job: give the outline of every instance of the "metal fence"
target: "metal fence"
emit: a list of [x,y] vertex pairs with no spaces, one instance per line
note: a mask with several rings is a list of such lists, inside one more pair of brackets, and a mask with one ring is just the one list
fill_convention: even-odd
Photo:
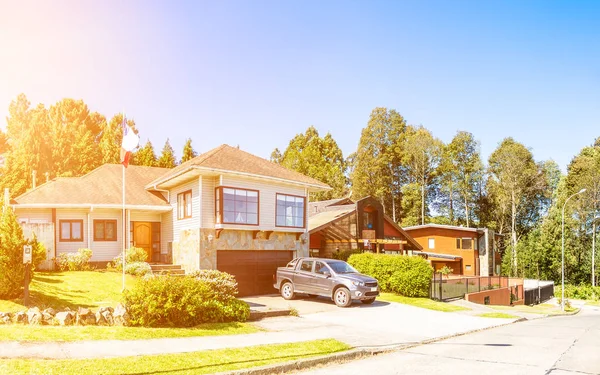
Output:
[[539,304],[544,302],[554,297],[554,283],[548,283],[545,285],[540,285],[536,288],[526,289],[524,293],[525,294],[524,299],[524,304],[529,305]]
[[[430,288],[430,298],[441,301],[445,301],[455,299],[464,298],[465,294],[509,287],[509,278],[504,276],[489,276],[457,278],[445,278],[439,273],[434,275]],[[511,291],[515,296],[519,296],[519,286],[512,286]],[[513,292],[512,288],[516,289]]]

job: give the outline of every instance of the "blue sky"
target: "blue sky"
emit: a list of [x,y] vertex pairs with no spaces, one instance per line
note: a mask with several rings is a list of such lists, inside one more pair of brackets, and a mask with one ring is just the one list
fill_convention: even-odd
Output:
[[276,146],[283,150],[291,138],[313,124],[323,135],[330,131],[346,155],[356,150],[361,132],[373,108],[380,106],[397,109],[410,124],[423,125],[447,143],[458,130],[471,131],[480,142],[485,160],[503,138],[511,136],[531,148],[537,160],[554,159],[564,169],[574,155],[600,135],[600,1],[192,1],[188,2],[146,1],[82,1],[14,2],[0,0],[0,118],[5,119],[10,101],[23,91],[33,103],[51,104],[65,97],[83,99],[90,108],[109,117],[122,110],[135,119],[143,140],[150,138],[158,152],[168,136],[179,157],[186,137],[192,137],[195,149],[202,152],[226,142],[266,158]]

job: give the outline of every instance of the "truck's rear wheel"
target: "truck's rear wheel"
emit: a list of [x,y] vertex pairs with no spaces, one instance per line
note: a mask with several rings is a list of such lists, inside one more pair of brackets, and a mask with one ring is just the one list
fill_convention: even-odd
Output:
[[286,282],[281,286],[280,291],[280,293],[283,298],[287,300],[290,300],[294,298],[294,291],[293,284],[290,282]]
[[333,297],[335,304],[339,307],[347,307],[351,305],[352,301],[350,292],[347,288],[343,287],[339,287],[334,293],[334,299]]

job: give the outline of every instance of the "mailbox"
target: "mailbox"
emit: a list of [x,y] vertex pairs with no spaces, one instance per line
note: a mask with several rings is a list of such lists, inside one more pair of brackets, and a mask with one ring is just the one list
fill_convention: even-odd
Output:
[[32,246],[30,245],[24,245],[23,250],[23,263],[26,264],[28,263],[32,263]]

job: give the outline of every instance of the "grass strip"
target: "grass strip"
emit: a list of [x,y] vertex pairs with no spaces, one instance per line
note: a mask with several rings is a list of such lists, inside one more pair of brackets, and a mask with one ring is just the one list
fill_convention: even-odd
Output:
[[172,375],[195,374],[208,374],[227,371],[231,371],[336,353],[350,349],[348,345],[332,339],[294,343],[270,345],[175,354],[98,359],[70,360],[38,360],[10,359],[0,360],[0,374],[28,374],[51,375],[62,374],[95,375],[100,374],[110,375],[167,374]]
[[486,313],[478,314],[477,316],[481,317],[490,318],[512,319],[516,319],[520,318],[517,316],[500,312],[489,312],[491,313]]
[[407,297],[398,295],[391,293],[381,293],[377,300],[383,301],[400,303],[422,308],[439,311],[446,312],[451,312],[471,310],[467,308],[462,306],[459,306],[448,303],[436,301],[426,298]]

